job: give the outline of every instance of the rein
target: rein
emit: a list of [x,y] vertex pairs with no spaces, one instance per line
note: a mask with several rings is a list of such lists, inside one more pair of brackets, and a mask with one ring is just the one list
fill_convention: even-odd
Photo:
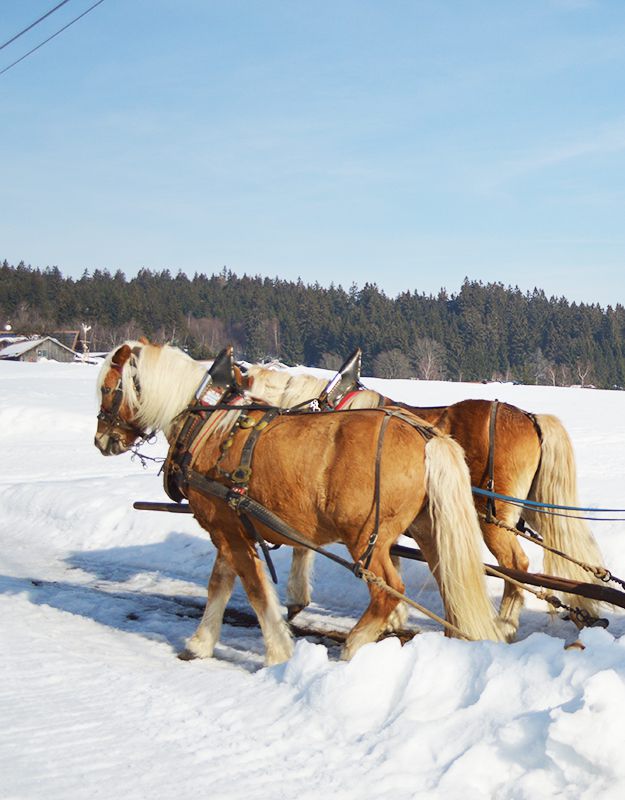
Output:
[[599,508],[570,506],[546,503],[539,502],[498,493],[486,489],[482,489],[475,487],[471,487],[472,493],[489,498],[500,500],[509,504],[524,507],[529,507],[537,513],[566,517],[584,519],[592,521],[611,521],[624,522],[625,518],[610,518],[581,516],[558,513],[560,511],[568,511],[602,513],[625,513],[625,508]]

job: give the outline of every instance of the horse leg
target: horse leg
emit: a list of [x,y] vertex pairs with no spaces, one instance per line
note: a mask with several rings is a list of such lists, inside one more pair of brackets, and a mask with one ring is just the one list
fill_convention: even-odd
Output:
[[[386,633],[394,633],[402,631],[406,626],[408,619],[408,605],[403,601],[399,601],[396,607],[388,618],[385,630]],[[392,554],[391,560],[398,574],[401,576],[401,558]]]
[[[370,584],[368,588],[370,593],[370,602],[367,608],[348,636],[342,651],[341,658],[347,660],[351,659],[356,651],[365,644],[376,641],[384,631],[388,620],[400,601],[385,590],[374,585]],[[380,544],[374,553],[369,568],[375,574],[381,577],[396,591],[403,593],[405,588],[400,576],[394,566],[389,554],[388,547],[384,549]],[[355,560],[358,556],[355,549],[351,554]]]
[[[575,458],[572,443],[562,423],[554,416],[540,414],[536,418],[542,434],[541,459],[528,499],[546,503],[579,506]],[[524,509],[523,515],[530,525],[541,534],[546,545],[566,553],[578,561],[595,566],[602,566],[603,559],[598,545],[585,519],[579,518],[574,515],[565,516],[540,513],[530,509]],[[574,562],[563,558],[549,551],[544,551],[544,572],[580,582],[602,583],[601,579]],[[582,609],[595,618],[601,614],[601,605],[598,601],[576,595],[564,594],[564,600],[568,604]]]
[[[485,542],[488,548],[495,557],[499,565],[505,567],[523,571],[527,571],[529,564],[529,559],[518,543],[517,537],[511,532],[494,524],[483,521],[481,526]],[[519,626],[519,618],[524,602],[524,590],[504,580],[504,587],[499,612],[499,619],[506,641],[510,642],[514,640]],[[511,508],[498,509],[498,518],[509,526],[513,528],[518,520],[519,512]]]
[[208,658],[213,655],[214,647],[219,639],[224,611],[233,589],[236,574],[225,553],[218,549],[212,572],[209,579],[207,593],[207,603],[201,620],[194,634],[187,642],[185,648],[178,656],[184,660],[189,660],[193,658]]
[[[479,568],[479,578],[483,581],[483,566],[476,555],[469,557],[469,550],[462,551],[462,547],[456,552],[447,552],[450,543],[439,539],[440,530],[435,529],[428,514],[423,512],[409,527],[408,532],[416,541],[438,586],[443,604],[446,620],[458,628],[462,634],[474,639],[490,639],[503,642],[505,634],[488,598],[481,590],[478,594],[473,587]],[[455,568],[455,575],[449,575],[449,561]],[[478,604],[482,606],[479,616],[474,615],[474,611]],[[458,635],[445,628],[445,637]],[[479,535],[479,528],[476,518],[475,524]],[[462,563],[464,558],[468,564]]]
[[427,507],[410,527],[410,533],[415,536],[437,581],[448,621],[458,627],[464,636],[471,639],[489,639],[502,642],[504,636],[487,590],[481,551],[483,539],[471,492],[470,478],[463,449],[449,437],[434,437],[426,445],[426,485],[428,497]]
[[311,603],[311,580],[314,557],[314,551],[306,548],[294,548],[292,558],[290,571],[287,586],[287,614],[288,620],[292,620],[296,615]]
[[265,665],[270,666],[288,660],[293,653],[293,645],[290,631],[286,622],[283,618],[277,594],[271,582],[267,580],[263,564],[256,551],[254,545],[242,531],[238,537],[231,529],[228,533],[228,545],[232,554],[233,566],[242,583],[251,604],[257,616],[262,632],[265,645]]
[[[439,566],[439,554],[432,528],[431,522],[427,514],[421,514],[411,525],[407,532],[416,542],[438,586],[447,620],[455,625],[455,620],[451,619],[445,604],[445,598],[441,581]],[[445,635],[450,636],[449,630],[445,629]]]
[[[287,586],[287,617],[289,621],[310,604],[311,598],[312,568],[314,561],[314,551],[304,548],[294,548]],[[405,628],[408,618],[408,607],[402,600],[396,607],[389,617],[385,632],[393,633]],[[398,573],[401,573],[401,559],[397,556],[390,556]]]

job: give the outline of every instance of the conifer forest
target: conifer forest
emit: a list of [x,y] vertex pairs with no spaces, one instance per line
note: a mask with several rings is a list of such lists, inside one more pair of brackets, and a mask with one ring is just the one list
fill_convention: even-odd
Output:
[[141,270],[134,278],[104,270],[85,271],[80,279],[65,278],[57,267],[35,268],[21,263],[14,267],[5,261],[0,266],[0,323],[21,334],[49,334],[90,324],[89,351],[107,351],[121,341],[145,335],[155,342],[168,342],[187,350],[194,358],[209,358],[227,344],[233,344],[237,358],[253,361],[277,359],[285,363],[335,368],[358,346],[363,351],[363,375],[391,378],[441,379],[471,381],[497,380],[556,385],[575,385],[620,388],[625,384],[625,307],[570,302],[564,297],[548,297],[538,288],[526,293],[515,287],[466,279],[458,292],[449,294],[442,288],[436,296],[418,291],[418,276],[411,278],[417,288],[390,298],[374,284],[323,287],[319,284],[235,274],[226,268],[211,275],[196,273],[192,278],[181,272]]

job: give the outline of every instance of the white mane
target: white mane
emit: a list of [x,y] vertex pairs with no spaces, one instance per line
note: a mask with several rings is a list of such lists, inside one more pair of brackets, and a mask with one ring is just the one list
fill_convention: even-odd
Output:
[[[305,373],[295,374],[262,365],[250,365],[247,369],[247,375],[253,379],[250,390],[253,396],[269,404],[285,408],[290,408],[300,403],[318,398],[330,379]],[[374,390],[366,389],[361,389],[352,396],[344,407],[353,409],[376,408],[380,400],[380,394]]]
[[[133,412],[138,424],[145,429],[163,430],[167,436],[173,420],[190,402],[206,371],[205,367],[192,359],[182,351],[169,345],[160,346],[132,341],[123,343],[131,348],[133,355],[123,366],[121,375],[122,381],[123,400]],[[99,373],[97,385],[99,390],[105,375],[111,367],[114,354],[120,348],[116,347],[106,358]],[[135,384],[139,386],[138,393]]]
[[292,374],[285,370],[273,369],[264,365],[252,365],[247,368],[247,375],[253,379],[251,386],[251,392],[254,397],[268,404],[285,408],[289,408],[307,400],[312,400],[318,397],[327,384],[329,379],[324,377],[320,378],[310,374]]

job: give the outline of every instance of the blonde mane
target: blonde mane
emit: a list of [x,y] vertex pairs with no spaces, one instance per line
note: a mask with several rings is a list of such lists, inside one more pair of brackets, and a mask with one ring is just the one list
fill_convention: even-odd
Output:
[[283,369],[277,369],[259,365],[250,365],[247,370],[247,375],[252,379],[251,392],[254,397],[269,404],[285,408],[289,408],[305,401],[316,399],[328,383],[328,378],[315,376],[311,374],[293,374]]
[[[162,346],[142,343],[135,341],[128,341],[124,343],[132,349],[133,355],[124,364],[121,371],[122,387],[122,402],[127,404],[139,425],[145,429],[162,430],[167,435],[174,419],[190,402],[206,371],[205,367],[180,350],[168,345]],[[106,358],[99,373],[97,385],[99,391],[106,374],[112,366],[113,357],[119,348],[115,348]]]
[[[247,375],[252,378],[251,391],[254,396],[266,403],[284,408],[290,408],[300,403],[318,398],[329,382],[329,378],[321,377],[306,373],[293,374],[284,369],[277,369],[259,365],[252,365],[247,368]],[[359,389],[348,401],[343,407],[353,409],[374,408],[378,406],[381,396],[378,392],[368,389]]]

